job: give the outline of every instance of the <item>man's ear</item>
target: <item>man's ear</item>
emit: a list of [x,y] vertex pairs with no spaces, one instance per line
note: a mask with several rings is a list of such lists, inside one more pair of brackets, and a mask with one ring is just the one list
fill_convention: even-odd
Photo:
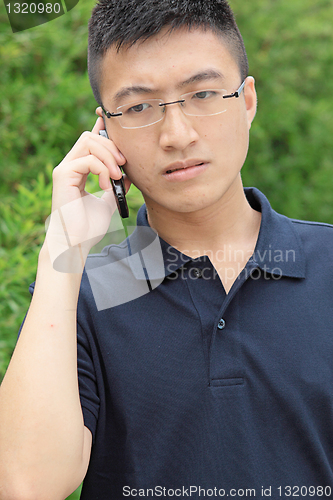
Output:
[[247,77],[244,89],[245,102],[248,121],[248,126],[250,130],[251,126],[251,125],[254,118],[256,114],[257,108],[257,96],[255,86],[255,80],[252,76],[248,76],[250,77]]

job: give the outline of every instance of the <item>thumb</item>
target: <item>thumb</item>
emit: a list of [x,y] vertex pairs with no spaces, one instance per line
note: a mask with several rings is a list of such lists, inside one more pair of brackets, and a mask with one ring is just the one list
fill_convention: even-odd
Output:
[[96,121],[96,122],[92,130],[92,133],[98,134],[100,130],[104,130],[105,128],[105,127],[104,123],[103,118],[99,117]]

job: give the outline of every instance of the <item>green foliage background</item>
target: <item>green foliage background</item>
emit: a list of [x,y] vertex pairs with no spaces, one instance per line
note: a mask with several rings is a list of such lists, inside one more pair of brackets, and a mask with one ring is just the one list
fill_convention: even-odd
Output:
[[[38,253],[44,236],[44,222],[50,211],[51,201],[51,171],[66,154],[84,130],[91,129],[95,121],[94,112],[96,105],[90,90],[86,68],[87,22],[95,0],[82,0],[71,12],[47,24],[14,35],[10,29],[3,3],[0,4],[0,282],[0,381],[3,376],[16,340],[17,332],[29,304],[28,285],[34,280]],[[255,185],[267,195],[276,210],[290,217],[333,223],[333,184],[332,167],[333,145],[333,5],[331,0],[230,0],[247,48],[250,65],[250,74],[256,78],[258,97],[258,112],[252,128],[249,156],[243,169],[244,185]],[[132,187],[129,196],[132,224],[141,199],[138,191]],[[92,178],[89,182],[91,192],[100,189]],[[78,491],[69,498],[78,499]]]

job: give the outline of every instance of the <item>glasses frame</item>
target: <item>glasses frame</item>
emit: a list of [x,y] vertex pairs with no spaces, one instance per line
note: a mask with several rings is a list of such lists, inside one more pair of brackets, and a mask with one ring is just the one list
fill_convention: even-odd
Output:
[[[241,94],[244,88],[246,81],[246,77],[238,89],[233,93],[222,96],[223,99],[238,98]],[[113,118],[117,118],[123,115],[123,112],[111,113],[107,111],[101,106],[104,114],[108,119]],[[133,129],[144,128],[155,124],[163,120],[164,116],[163,114],[160,119],[154,122],[149,124],[135,127],[123,127],[119,121],[120,126],[125,129]],[[158,105],[164,108],[169,105],[176,104],[181,104],[185,102],[185,99],[180,99],[175,101],[169,102],[162,102]],[[194,115],[188,114],[183,110],[184,114],[187,116],[214,116],[220,114],[226,111],[221,111],[212,115]],[[124,106],[118,106],[117,110],[123,107]],[[200,92],[196,91],[192,93]],[[187,94],[183,94],[181,97]],[[156,101],[160,101],[157,98]],[[187,93],[190,94],[193,92],[189,92],[191,93]]]

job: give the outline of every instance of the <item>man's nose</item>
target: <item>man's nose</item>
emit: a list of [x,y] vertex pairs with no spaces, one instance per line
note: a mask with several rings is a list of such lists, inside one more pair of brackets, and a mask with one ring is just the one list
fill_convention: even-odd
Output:
[[193,120],[183,112],[181,105],[181,101],[174,101],[169,103],[168,102],[164,110],[165,116],[161,123],[160,144],[163,149],[173,149],[184,150],[189,145],[198,141],[199,135],[193,126]]

